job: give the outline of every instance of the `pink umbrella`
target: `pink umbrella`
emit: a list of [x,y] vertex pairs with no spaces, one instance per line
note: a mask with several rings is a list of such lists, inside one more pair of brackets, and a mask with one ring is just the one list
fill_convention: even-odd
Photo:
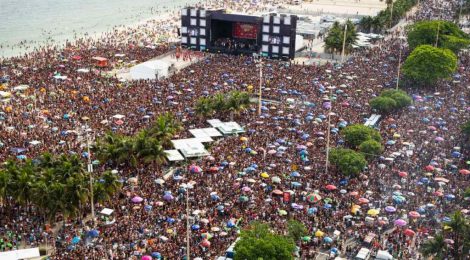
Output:
[[115,124],[120,125],[121,125],[125,122],[121,120],[117,120],[116,122],[115,120]]
[[337,187],[333,185],[330,184],[325,187],[325,188],[330,191],[337,189]]
[[271,154],[276,154],[277,152],[278,151],[271,149],[273,150],[269,150],[268,153],[268,154],[273,155]]
[[410,211],[408,214],[409,217],[412,218],[419,218],[420,216],[420,214],[418,212],[414,211]]
[[441,137],[436,137],[434,140],[437,142],[441,142],[445,140]]
[[211,244],[210,241],[209,241],[206,239],[205,239],[201,242],[201,246],[205,247],[207,247],[205,248],[210,247]]
[[441,177],[437,177],[433,179],[436,180],[434,181],[447,183],[450,181],[448,179]]
[[141,260],[152,260],[152,257],[147,255],[143,255],[145,256],[142,256]]
[[349,193],[351,196],[358,196],[358,192],[357,191],[353,191]]
[[469,175],[470,174],[470,170],[465,169],[461,169],[460,171],[459,169],[459,173],[463,175]]
[[250,192],[251,190],[251,188],[247,186],[244,186],[242,189],[243,192]]
[[144,200],[142,199],[144,198],[137,196],[134,197],[130,200],[134,203],[140,203]]
[[403,178],[408,176],[408,173],[406,172],[399,172],[398,175]]
[[191,165],[189,168],[189,171],[192,173],[200,173],[202,172],[202,168],[200,167],[195,165]]
[[365,198],[359,198],[358,200],[360,204],[364,204],[369,203],[369,200]]
[[394,224],[397,226],[402,227],[406,225],[408,223],[404,220],[402,219],[398,219],[394,221]]
[[443,193],[439,191],[435,191],[434,193],[433,191],[433,195],[440,197],[444,196],[443,195]]

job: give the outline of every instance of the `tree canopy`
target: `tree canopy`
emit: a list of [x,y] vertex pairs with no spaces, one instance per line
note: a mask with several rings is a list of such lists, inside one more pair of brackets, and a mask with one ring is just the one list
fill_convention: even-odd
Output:
[[428,45],[421,45],[414,49],[412,53],[408,57],[404,63],[402,69],[403,74],[408,78],[419,83],[429,85],[434,84],[437,80],[442,79],[450,78],[453,72],[455,72],[457,68],[457,57],[451,50],[438,48]]
[[342,52],[344,36],[345,25],[347,24],[347,28],[345,46],[345,53],[349,53],[353,51],[353,46],[356,42],[358,37],[354,24],[349,20],[345,24],[341,24],[337,21],[333,23],[324,41],[325,45],[324,46],[326,51],[330,53],[340,53]]
[[[439,20],[428,20],[414,23],[408,27],[408,43],[411,50],[412,50],[421,45],[435,45],[437,39],[437,47],[449,49],[456,53],[470,44],[470,40],[467,34],[466,34],[455,24],[449,21]],[[437,36],[439,32],[439,39]]]
[[364,154],[366,158],[371,159],[376,155],[378,155],[382,153],[384,149],[381,143],[374,140],[368,140],[366,141],[365,141],[359,145],[359,151]]
[[247,228],[241,231],[240,239],[236,244],[234,249],[235,251],[235,260],[258,259],[286,260],[293,259],[293,253],[295,249],[295,244],[293,239],[289,237],[273,233],[268,224],[257,222],[252,222]]
[[353,176],[358,174],[367,166],[367,162],[363,154],[350,149],[336,148],[332,149],[330,159],[329,157],[330,163],[334,164],[340,171],[343,175]]
[[412,98],[403,91],[401,90],[386,90],[381,93],[379,97],[374,98],[369,101],[371,108],[376,110],[381,113],[386,114],[390,113],[396,110],[400,109],[409,105],[412,103]]
[[208,116],[212,115],[217,112],[228,112],[238,114],[242,110],[249,106],[250,102],[250,98],[248,93],[234,90],[225,94],[219,93],[211,97],[203,97],[199,98],[196,102],[195,109],[196,113],[201,116]]
[[365,141],[370,140],[374,140],[381,143],[382,139],[380,133],[376,130],[361,124],[353,124],[355,125],[350,125],[345,128],[341,131],[345,138],[346,144],[353,148],[355,148]]

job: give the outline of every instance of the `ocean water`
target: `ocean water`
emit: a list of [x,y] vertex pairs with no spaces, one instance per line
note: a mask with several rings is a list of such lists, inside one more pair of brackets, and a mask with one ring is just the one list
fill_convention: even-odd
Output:
[[0,57],[9,57],[25,52],[24,46],[28,46],[29,52],[35,46],[54,43],[59,44],[68,39],[72,40],[75,35],[82,36],[86,33],[92,35],[104,32],[120,25],[131,25],[154,17],[163,12],[199,2],[199,0],[0,0]]

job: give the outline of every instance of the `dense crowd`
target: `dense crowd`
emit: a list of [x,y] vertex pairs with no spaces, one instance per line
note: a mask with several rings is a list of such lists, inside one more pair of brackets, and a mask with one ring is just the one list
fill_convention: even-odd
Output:
[[[263,104],[261,117],[254,106],[233,117],[247,132],[239,136],[227,136],[210,146],[211,156],[182,164],[172,165],[178,170],[163,183],[154,181],[163,177],[162,170],[143,163],[131,168],[124,166],[116,169],[125,186],[108,205],[96,205],[98,211],[105,207],[114,209],[115,224],[97,226],[100,235],[86,238],[92,228],[90,222],[71,220],[56,234],[49,233],[49,243],[54,245],[53,259],[139,259],[143,255],[160,255],[166,259],[180,259],[186,255],[186,196],[188,192],[191,218],[191,258],[215,259],[237,238],[237,230],[253,220],[264,220],[282,232],[287,220],[293,218],[305,223],[313,238],[301,244],[301,259],[311,259],[319,252],[334,252],[333,248],[347,256],[354,256],[369,233],[377,234],[370,246],[386,250],[401,259],[419,259],[418,248],[422,241],[440,229],[440,223],[454,211],[461,210],[468,214],[468,202],[463,201],[462,190],[469,185],[469,177],[457,172],[466,167],[464,159],[469,155],[457,147],[463,142],[458,123],[470,120],[468,82],[470,59],[468,55],[461,55],[458,73],[453,81],[443,81],[434,89],[407,89],[414,100],[413,105],[402,112],[381,118],[380,129],[386,148],[383,155],[370,162],[366,171],[358,178],[347,178],[331,166],[325,173],[325,155],[329,112],[332,128],[330,146],[342,146],[344,142],[336,128],[346,124],[362,124],[372,114],[367,102],[385,89],[395,87],[400,41],[396,32],[375,47],[357,53],[342,65],[304,66],[273,60],[264,60],[264,78],[263,97],[274,102]],[[1,160],[22,154],[32,159],[45,150],[55,153],[82,153],[85,148],[79,136],[83,125],[90,127],[98,138],[109,130],[128,135],[150,126],[155,115],[167,111],[172,111],[185,126],[179,137],[189,137],[187,129],[208,127],[207,120],[196,115],[192,106],[198,98],[236,89],[247,91],[258,84],[259,76],[255,61],[250,57],[207,55],[199,62],[166,79],[155,81],[122,82],[95,67],[86,73],[80,69],[93,67],[91,57],[97,56],[107,57],[112,67],[135,60],[144,61],[168,50],[168,46],[159,45],[146,47],[142,42],[117,42],[112,33],[100,41],[82,40],[63,49],[43,49],[25,56],[2,61],[0,76],[9,75],[9,86],[28,85],[28,89],[15,91],[8,102],[2,104]],[[2,208],[0,222],[0,250],[11,250],[21,243],[33,246],[45,243],[44,223],[42,218],[17,206],[10,213]],[[421,6],[411,20],[429,19],[438,13],[442,19],[451,19],[453,12],[435,8],[455,1],[421,1]],[[409,236],[404,234],[405,227],[395,225],[399,218],[416,234]],[[306,199],[311,192],[323,197],[319,202],[311,203]],[[123,124],[116,124],[113,115],[124,115]],[[413,220],[408,214],[417,210],[423,217]],[[368,209],[380,209],[378,216],[367,216]],[[331,110],[322,106],[325,100],[334,101]],[[215,117],[229,121],[230,115],[218,113]],[[143,197],[143,202],[136,204],[130,200],[135,196]],[[189,171],[190,165],[198,165],[203,171]],[[359,212],[351,213],[352,204],[360,205]],[[78,235],[85,239],[73,244],[72,239]],[[285,190],[291,194],[288,203],[283,196]],[[182,189],[182,184],[192,184],[192,189]],[[327,189],[326,185],[335,185],[337,189]],[[395,211],[385,211],[386,206],[393,207]],[[398,172],[407,172],[407,176],[400,177]],[[137,178],[137,183],[130,182],[129,178]],[[206,242],[207,232],[212,237]]]

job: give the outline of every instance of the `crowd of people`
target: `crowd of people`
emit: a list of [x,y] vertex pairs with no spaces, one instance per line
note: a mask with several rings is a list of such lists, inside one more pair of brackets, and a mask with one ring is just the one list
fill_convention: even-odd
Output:
[[[285,232],[286,220],[295,219],[305,224],[312,239],[301,243],[300,259],[311,259],[323,252],[352,257],[363,245],[362,241],[371,233],[377,236],[370,247],[386,250],[400,259],[419,259],[418,249],[421,243],[440,229],[442,221],[458,210],[468,214],[468,203],[463,200],[462,190],[469,185],[469,175],[459,174],[458,170],[470,167],[464,163],[469,154],[461,146],[463,138],[458,123],[470,120],[470,92],[468,88],[470,56],[462,54],[456,80],[440,82],[436,89],[406,89],[414,100],[413,105],[400,112],[382,118],[379,127],[386,148],[382,156],[373,160],[358,178],[347,178],[330,165],[327,173],[325,168],[328,125],[328,115],[333,126],[329,142],[331,147],[342,146],[344,142],[338,129],[341,125],[362,124],[372,113],[367,101],[386,89],[395,87],[400,45],[399,33],[393,33],[377,46],[357,53],[342,65],[302,66],[275,60],[264,60],[263,73],[264,82],[262,94],[266,101],[259,116],[255,105],[235,116],[218,113],[213,117],[228,120],[232,116],[247,132],[237,136],[226,136],[210,146],[211,156],[174,165],[176,172],[163,182],[155,182],[163,177],[164,169],[141,163],[135,167],[123,166],[116,169],[124,184],[122,189],[107,205],[96,205],[97,212],[105,207],[114,210],[115,224],[93,226],[90,221],[70,220],[55,233],[47,230],[40,215],[17,206],[10,212],[0,211],[0,250],[11,250],[24,245],[37,246],[46,242],[53,247],[51,259],[140,259],[144,255],[172,259],[182,259],[186,254],[186,220],[187,206],[191,215],[190,250],[191,258],[213,259],[222,254],[236,240],[239,230],[254,220],[267,221],[279,232]],[[257,65],[251,56],[206,55],[203,59],[168,78],[155,81],[123,82],[94,67],[91,57],[98,56],[108,57],[111,67],[135,60],[144,61],[168,50],[168,46],[160,45],[148,48],[144,42],[118,41],[110,34],[100,41],[82,40],[63,49],[45,48],[21,57],[1,61],[0,77],[8,76],[8,85],[13,95],[2,103],[0,142],[2,160],[19,155],[34,158],[44,151],[81,154],[85,148],[79,136],[83,125],[91,128],[97,139],[109,130],[129,136],[152,124],[152,117],[169,110],[182,122],[184,129],[177,137],[189,137],[189,129],[208,127],[207,119],[196,115],[193,107],[199,97],[235,90],[250,91],[250,86],[259,84],[259,75]],[[442,11],[439,6],[458,3],[450,1],[421,1],[421,6],[409,20],[419,20],[439,16],[443,19],[452,19],[453,11]],[[311,193],[323,198],[312,203],[308,199]],[[125,115],[120,124],[116,124],[113,115]],[[414,210],[422,216],[416,220],[408,214]],[[325,100],[333,101],[331,110],[322,105]],[[379,209],[378,215],[367,215],[368,209]],[[136,196],[143,198],[143,202],[136,203],[130,200]],[[97,235],[87,236],[94,227],[98,230]],[[414,235],[405,235],[404,229],[414,230]],[[85,238],[76,244],[72,240],[77,236]],[[183,189],[183,184],[191,184],[192,189]],[[352,210],[352,205],[359,205],[360,209]]]

